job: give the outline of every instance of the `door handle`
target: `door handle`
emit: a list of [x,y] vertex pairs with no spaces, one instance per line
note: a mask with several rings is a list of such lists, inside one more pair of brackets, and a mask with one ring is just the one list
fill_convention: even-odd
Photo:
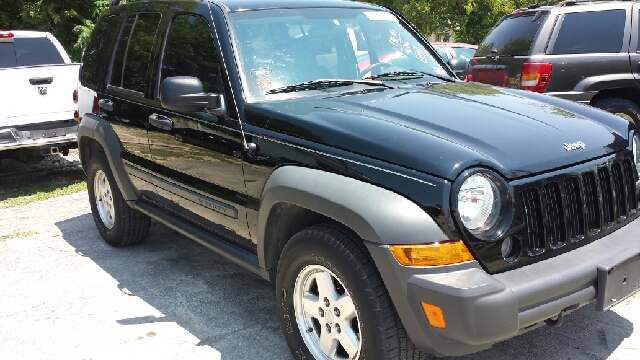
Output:
[[113,111],[114,109],[114,103],[111,101],[107,99],[103,99],[99,100],[98,104],[100,108],[106,111]]
[[154,126],[163,130],[172,130],[173,126],[173,123],[171,119],[165,116],[156,114],[153,114],[149,116],[149,120],[150,124]]
[[53,81],[53,77],[43,77],[35,78],[35,77],[29,79],[30,84],[33,85],[51,84]]

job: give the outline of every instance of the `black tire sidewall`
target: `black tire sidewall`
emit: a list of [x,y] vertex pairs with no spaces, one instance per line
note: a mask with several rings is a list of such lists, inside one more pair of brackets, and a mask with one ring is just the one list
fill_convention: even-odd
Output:
[[360,359],[371,359],[375,359],[377,354],[383,353],[382,349],[376,346],[382,344],[382,334],[376,332],[377,326],[370,293],[366,288],[367,281],[359,279],[354,264],[350,264],[338,250],[321,239],[304,231],[293,237],[285,249],[276,280],[276,288],[279,318],[282,326],[285,338],[295,358],[301,360],[310,360],[314,359],[307,347],[297,323],[293,301],[295,282],[301,271],[308,265],[321,265],[331,270],[342,283],[354,301],[360,324],[360,334],[362,345]]
[[[87,185],[90,203],[93,217],[99,232],[103,239],[109,244],[113,246],[121,246],[122,220],[122,210],[123,200],[114,177],[110,169],[105,155],[99,152],[91,158],[88,169],[87,176]],[[109,182],[113,196],[114,214],[114,226],[110,229],[105,225],[100,216],[97,208],[94,184],[95,177],[100,169],[104,172]]]
[[608,99],[602,100],[593,105],[616,116],[619,113],[625,114],[632,118],[636,125],[640,127],[640,108],[634,103],[628,100],[619,98],[612,98]]

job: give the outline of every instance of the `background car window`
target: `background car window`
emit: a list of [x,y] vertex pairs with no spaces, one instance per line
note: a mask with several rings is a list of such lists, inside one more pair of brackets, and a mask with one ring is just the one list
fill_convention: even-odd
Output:
[[436,53],[446,62],[448,59],[448,57],[446,51],[442,48],[435,48]]
[[16,66],[16,61],[13,43],[7,43],[0,43],[0,68],[8,68]]
[[144,13],[130,16],[126,23],[119,40],[115,56],[114,61],[110,85],[119,87],[144,93],[146,89],[146,77],[157,28],[160,20],[160,14],[152,13]]
[[115,36],[113,34],[113,30],[118,28],[117,23],[119,18],[115,16],[108,16],[103,19],[97,24],[92,37],[84,53],[82,77],[86,83],[96,85],[99,83],[100,69],[103,69],[109,59],[109,55],[112,49],[112,40]]
[[457,58],[460,58],[468,62],[474,55],[476,51],[476,49],[470,48],[457,47],[453,47],[452,49],[455,54]]
[[60,53],[52,42],[47,38],[15,38],[13,43],[0,43],[0,68],[5,68],[25,66],[52,65],[65,63]]
[[622,47],[626,13],[625,10],[611,10],[609,11],[572,13],[565,15],[559,26],[560,26],[559,32],[550,54],[571,54],[594,53],[617,53],[621,51]]
[[509,17],[502,21],[497,26],[484,40],[477,50],[475,56],[485,56],[490,54],[492,50],[496,50],[498,55],[525,56],[529,54],[533,41],[541,26],[547,18],[547,14],[543,13],[533,13],[517,17]]
[[177,15],[172,22],[166,42],[161,71],[161,80],[175,76],[188,76],[197,77],[202,82],[205,93],[223,94],[223,84],[220,74],[220,62],[214,44],[214,40],[208,22],[203,17],[194,15]]

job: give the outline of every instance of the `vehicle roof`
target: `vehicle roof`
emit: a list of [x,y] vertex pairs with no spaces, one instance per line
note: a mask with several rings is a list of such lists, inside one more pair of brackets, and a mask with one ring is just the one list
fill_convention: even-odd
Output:
[[[380,11],[381,7],[375,5],[346,0],[206,0],[206,1],[223,5],[230,11],[236,11],[257,10],[283,8],[297,8],[320,7],[358,8],[376,9]],[[198,0],[182,0],[180,1],[203,2]]]
[[14,36],[14,38],[44,38],[48,37],[49,33],[48,32],[32,30],[0,30],[0,33],[12,33]]
[[[570,8],[574,9],[578,9],[581,7],[591,5],[604,5],[611,4],[620,5],[621,2],[630,3],[636,2],[637,0],[600,1],[582,0],[567,0],[559,3],[555,5],[535,6],[539,4],[534,4],[528,7],[514,10],[514,12],[518,11],[545,10],[554,10]],[[580,6],[576,7],[573,6]]]
[[460,47],[461,47],[477,49],[479,47],[476,45],[466,43],[448,42],[430,42],[431,45],[435,47],[438,46]]

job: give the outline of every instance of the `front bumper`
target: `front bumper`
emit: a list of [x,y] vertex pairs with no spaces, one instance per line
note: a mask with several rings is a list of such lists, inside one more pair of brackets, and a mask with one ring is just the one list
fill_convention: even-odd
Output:
[[37,124],[18,127],[10,127],[0,128],[0,151],[24,148],[40,148],[48,146],[59,145],[70,143],[75,143],[77,140],[77,123],[72,120],[63,121],[41,124]]
[[[379,270],[404,326],[415,345],[433,354],[447,356],[457,356],[472,353],[488,348],[493,344],[534,328],[561,313],[567,314],[586,304],[596,300],[598,295],[598,266],[614,264],[640,254],[640,220],[636,220],[606,236],[574,250],[543,261],[496,275],[488,275],[476,261],[453,265],[432,268],[402,267],[392,256],[387,246],[367,243],[368,248]],[[420,302],[432,304],[441,308],[446,322],[446,329],[437,329],[429,325]]]

